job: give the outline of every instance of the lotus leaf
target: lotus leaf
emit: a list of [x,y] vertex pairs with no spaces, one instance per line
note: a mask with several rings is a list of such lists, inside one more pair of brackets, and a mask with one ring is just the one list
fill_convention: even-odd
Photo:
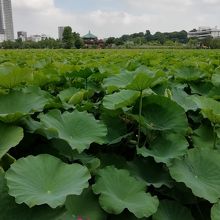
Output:
[[182,159],[175,159],[172,164],[169,168],[171,176],[178,182],[182,182],[191,189],[193,193],[197,196],[205,199],[212,203],[216,203],[220,197],[220,154],[218,151],[206,148],[195,148],[188,151],[187,155]]
[[162,135],[156,138],[150,145],[150,149],[143,147],[137,150],[138,154],[140,154],[145,157],[149,157],[150,156],[154,158],[156,162],[160,163],[161,162],[165,163],[169,163],[171,159],[177,158],[185,154],[189,144],[186,140],[184,136],[178,134],[174,134],[172,133],[170,134]]
[[10,149],[10,148],[14,147],[19,144],[19,143],[23,138],[24,134],[23,133],[23,129],[20,127],[9,125],[5,124],[0,122],[0,158],[2,158]]
[[157,211],[153,216],[153,220],[194,220],[194,219],[191,214],[189,210],[185,207],[181,205],[174,201],[165,200],[161,200],[160,203],[159,207]]
[[145,192],[146,186],[144,182],[138,181],[134,178],[130,176],[128,171],[124,170],[119,170],[115,168],[110,166],[103,169],[99,172],[100,177],[97,181],[93,187],[93,191],[97,194],[101,194],[99,198],[100,205],[106,212],[114,214],[120,214],[123,210],[127,208],[131,212],[137,217],[140,218],[144,217],[148,217],[155,213],[157,209],[158,205],[158,199]]
[[75,111],[71,113],[65,111],[62,115],[59,110],[53,110],[48,113],[40,115],[40,119],[47,134],[49,138],[53,137],[55,138],[59,138],[68,142],[72,149],[76,149],[80,153],[86,149],[88,149],[91,143],[95,142],[96,143],[104,143],[106,134],[107,134],[107,129],[104,124],[97,120],[90,114],[86,112],[81,112]]
[[43,154],[43,155],[34,156],[30,156],[17,160],[6,173],[5,177],[7,181],[7,185],[9,189],[9,194],[14,197],[17,203],[19,204],[23,203],[27,204],[30,208],[37,205],[48,204],[51,208],[55,208],[64,204],[67,195],[80,195],[84,188],[88,187],[88,180],[90,179],[90,175],[87,168],[81,165],[77,164],[73,164],[69,165],[64,163],[58,159],[50,155]]

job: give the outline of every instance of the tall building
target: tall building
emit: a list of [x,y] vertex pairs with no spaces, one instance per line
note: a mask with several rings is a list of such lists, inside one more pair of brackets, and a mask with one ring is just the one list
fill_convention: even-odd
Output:
[[65,26],[62,26],[58,27],[58,36],[59,40],[62,40],[63,38],[63,34]]
[[13,24],[12,9],[11,0],[0,0],[0,40],[14,40],[14,31]]

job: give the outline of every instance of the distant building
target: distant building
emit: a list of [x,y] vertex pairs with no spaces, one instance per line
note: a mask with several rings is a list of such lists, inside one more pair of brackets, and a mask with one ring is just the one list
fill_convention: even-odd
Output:
[[99,40],[98,37],[92,34],[90,30],[88,33],[89,34],[84,35],[82,38],[84,42],[84,44],[86,48],[99,47],[101,48],[104,47],[104,42],[103,40]]
[[28,38],[29,41],[38,42],[42,40],[46,40],[44,39],[48,38],[48,36],[44,34],[40,34],[42,35],[33,35],[29,37]]
[[45,34],[41,34],[40,37],[41,35],[41,40],[47,40],[45,39],[50,38]]
[[17,34],[17,38],[23,40],[21,41],[26,41],[27,39],[27,32],[23,31],[18,31]]
[[195,29],[187,33],[189,39],[190,38],[195,38],[202,39],[210,37],[215,38],[220,38],[220,29],[217,29],[217,27],[213,28],[207,27],[200,27],[197,29]]
[[66,26],[62,26],[58,27],[58,36],[59,40],[62,40],[63,38],[63,33]]
[[13,22],[12,11],[11,0],[0,0],[0,41],[9,40],[13,41],[14,39],[14,33]]

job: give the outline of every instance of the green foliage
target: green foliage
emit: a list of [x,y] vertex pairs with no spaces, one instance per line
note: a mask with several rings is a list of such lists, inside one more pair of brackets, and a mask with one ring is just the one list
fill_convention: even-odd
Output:
[[21,127],[8,125],[1,122],[0,123],[0,158],[2,158],[10,149],[10,148],[14,147],[19,144],[19,142],[23,139],[24,133],[23,135],[23,130]]
[[58,159],[52,156],[44,154],[46,155],[39,155],[35,157],[31,156],[16,161],[6,173],[7,184],[9,188],[9,195],[13,196],[18,204],[24,203],[31,207],[38,205],[47,204],[52,208],[55,208],[59,206],[64,204],[67,195],[80,195],[84,188],[88,187],[88,180],[90,179],[90,175],[86,167],[84,167],[78,164],[74,164],[68,165],[62,162]]
[[[48,50],[40,51],[27,50],[5,51],[0,52],[0,220],[71,220],[80,218],[87,220],[146,219],[159,220],[219,220],[220,180],[220,96],[219,62],[220,52],[208,50],[204,52],[193,50],[154,50],[148,51],[140,50],[110,50],[90,51]],[[139,45],[146,41],[155,41],[154,35],[147,31],[133,35]],[[168,35],[157,32],[158,41],[168,39]],[[181,36],[173,32],[172,41]],[[120,41],[128,40],[129,36],[125,35]],[[72,33],[75,39],[80,36],[76,33]],[[109,44],[117,39],[109,39]],[[22,42],[15,42],[23,46]]]
[[81,112],[75,111],[71,113],[66,112],[62,114],[57,110],[53,110],[48,113],[44,115],[40,115],[40,118],[42,125],[41,129],[46,133],[47,138],[59,138],[66,141],[70,145],[72,149],[76,149],[80,154],[84,150],[89,148],[89,145],[94,142],[100,144],[104,142],[104,137],[106,136],[107,130],[105,126],[100,121],[96,121],[93,116],[85,112]]
[[220,197],[220,166],[219,162],[220,158],[220,154],[218,151],[209,149],[200,149],[196,148],[194,149],[190,149],[187,154],[183,159],[175,159],[170,167],[169,166],[171,176],[178,182],[184,182],[192,191],[197,197],[203,198],[207,200],[211,203],[216,203]]
[[143,182],[139,182],[134,178],[129,175],[128,171],[124,170],[119,170],[113,167],[106,167],[104,170],[100,170],[99,174],[100,178],[98,178],[97,182],[93,187],[93,191],[97,194],[102,194],[99,198],[100,205],[106,212],[114,214],[120,214],[126,208],[131,212],[138,218],[146,217],[150,216],[157,211],[158,201],[156,197],[152,197],[149,193],[145,193],[146,184]]
[[215,204],[214,204],[211,210],[211,220],[218,220],[220,215],[220,203],[219,202]]
[[1,104],[0,109],[0,121],[7,122],[12,122],[20,119],[20,118],[29,114],[32,114],[36,112],[42,111],[45,106],[45,105],[49,103],[50,97],[48,93],[39,89],[40,88],[31,88],[21,91],[12,91],[7,94],[0,96],[0,100]]
[[104,220],[106,219],[106,215],[104,211],[101,208],[98,202],[98,198],[94,195],[91,189],[87,189],[79,196],[68,196],[66,201],[65,205],[68,211],[74,215],[74,216],[81,217],[84,219],[97,220]]
[[162,200],[160,203],[157,213],[153,215],[153,220],[187,220],[194,220],[190,212],[186,207],[182,206],[176,202],[167,200]]
[[165,134],[158,137],[151,143],[149,147],[151,149],[146,149],[145,147],[138,149],[138,153],[145,157],[150,157],[150,156],[154,158],[156,162],[161,163],[159,162],[168,163],[174,158],[177,158],[184,155],[186,152],[188,146],[188,142],[186,140],[184,136],[172,133],[167,133],[169,134]]
[[[143,127],[154,130],[167,131],[171,131],[180,132],[184,134],[186,132],[187,128],[187,119],[185,113],[185,112],[179,105],[172,101],[168,98],[162,96],[156,95],[151,95],[144,98],[143,97],[142,116],[140,122]],[[140,107],[136,106],[134,111],[137,115],[138,108]]]
[[74,42],[74,37],[72,33],[72,28],[68,26],[64,28],[62,41],[64,45],[65,50],[66,49],[70,49],[73,48]]

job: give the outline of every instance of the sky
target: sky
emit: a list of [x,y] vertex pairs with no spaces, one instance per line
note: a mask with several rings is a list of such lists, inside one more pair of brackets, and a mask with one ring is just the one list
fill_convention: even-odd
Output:
[[150,30],[153,34],[157,31],[164,32],[179,31],[184,30],[188,31],[199,26],[212,26],[210,27],[220,26],[220,0],[12,0],[13,16],[15,33],[18,31],[27,31],[28,35],[39,34],[43,33],[54,38],[58,38],[58,26],[71,26],[74,32],[78,32],[82,36],[88,33],[89,29],[94,34],[100,38],[106,38],[111,36],[118,37],[124,34],[128,34]]

